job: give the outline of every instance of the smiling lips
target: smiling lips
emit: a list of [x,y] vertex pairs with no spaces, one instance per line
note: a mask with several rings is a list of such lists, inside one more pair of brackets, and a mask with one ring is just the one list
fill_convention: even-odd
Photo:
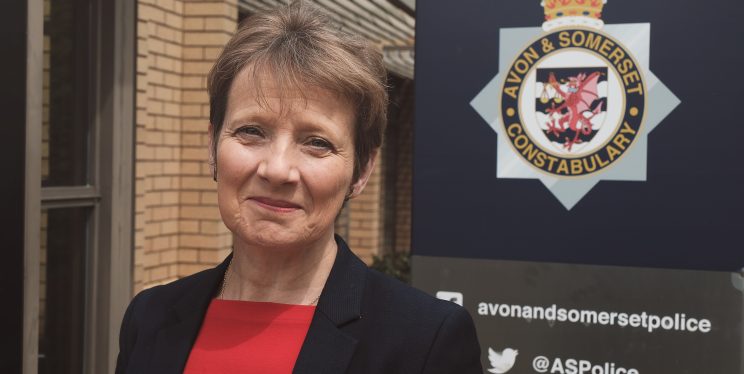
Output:
[[256,205],[268,210],[279,213],[288,213],[293,212],[302,208],[299,205],[289,202],[281,200],[276,200],[265,197],[253,197],[248,199],[256,203]]

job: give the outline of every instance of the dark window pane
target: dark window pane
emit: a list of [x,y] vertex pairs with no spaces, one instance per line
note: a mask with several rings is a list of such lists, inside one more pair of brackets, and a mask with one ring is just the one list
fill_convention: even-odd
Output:
[[40,275],[39,358],[39,374],[53,373],[57,374],[78,373],[83,372],[83,350],[84,328],[86,256],[88,245],[88,228],[90,208],[65,208],[42,210],[41,221]]
[[78,0],[45,0],[44,45],[43,113],[42,136],[43,147],[42,164],[42,186],[67,186],[87,184],[88,170],[89,126],[88,83],[89,66],[88,61],[88,33],[86,29],[87,21],[84,4]]

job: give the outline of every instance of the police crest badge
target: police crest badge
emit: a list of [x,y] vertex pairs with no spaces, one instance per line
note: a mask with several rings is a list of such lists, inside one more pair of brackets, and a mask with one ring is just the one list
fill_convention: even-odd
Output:
[[605,25],[601,17],[607,0],[543,0],[545,18],[542,28],[504,28],[500,30],[499,72],[470,103],[498,134],[497,178],[539,179],[556,197],[569,210],[601,180],[646,181],[647,136],[681,101],[655,77],[649,68],[650,50],[650,23]]

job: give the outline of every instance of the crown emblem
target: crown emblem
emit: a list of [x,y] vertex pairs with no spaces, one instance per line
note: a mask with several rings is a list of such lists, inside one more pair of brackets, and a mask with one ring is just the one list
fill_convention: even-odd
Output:
[[559,27],[572,26],[582,26],[600,29],[603,27],[604,23],[601,18],[603,8],[608,0],[543,0],[541,4],[544,8],[545,17],[545,21],[542,26],[545,31],[550,31]]

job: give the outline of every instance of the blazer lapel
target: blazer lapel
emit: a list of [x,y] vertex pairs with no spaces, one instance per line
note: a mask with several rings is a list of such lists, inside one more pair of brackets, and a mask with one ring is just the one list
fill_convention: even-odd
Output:
[[197,336],[208,307],[220,284],[232,255],[230,255],[219,266],[205,271],[202,278],[194,283],[193,287],[188,289],[184,295],[174,304],[170,311],[169,319],[157,334],[151,363],[149,367],[149,373],[157,374],[182,373],[191,350]]
[[361,309],[362,296],[366,274],[366,265],[351,252],[346,244],[340,237],[336,236],[338,250],[334,264],[322,292],[306,337],[296,362],[293,372],[297,374],[337,374],[344,373],[356,349],[357,339],[340,329],[344,326],[362,318]]

